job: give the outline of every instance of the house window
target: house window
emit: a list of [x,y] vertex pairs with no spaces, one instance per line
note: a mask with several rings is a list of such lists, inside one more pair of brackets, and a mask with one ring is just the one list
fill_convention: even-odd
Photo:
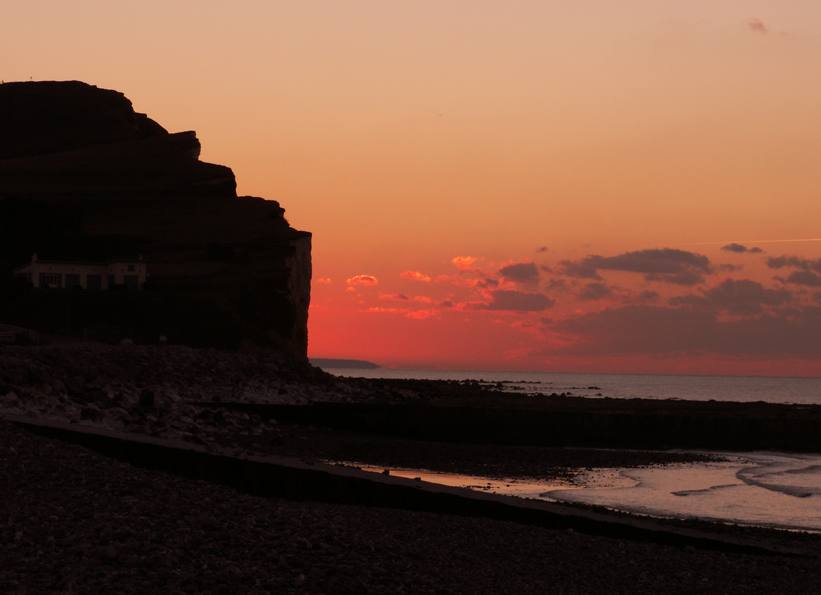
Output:
[[80,274],[65,274],[65,287],[68,289],[80,286]]
[[102,276],[98,274],[87,274],[87,280],[86,285],[89,290],[102,290]]
[[115,275],[108,275],[107,278],[107,285],[108,289],[111,289],[114,284],[115,286]]
[[127,270],[130,272],[136,271],[135,270],[135,265],[131,264],[127,266]]
[[131,291],[135,291],[139,289],[138,279],[139,281],[138,275],[124,275],[124,283],[126,287],[126,290]]
[[61,276],[62,275],[54,273],[40,273],[40,282],[39,286],[41,287],[60,288]]

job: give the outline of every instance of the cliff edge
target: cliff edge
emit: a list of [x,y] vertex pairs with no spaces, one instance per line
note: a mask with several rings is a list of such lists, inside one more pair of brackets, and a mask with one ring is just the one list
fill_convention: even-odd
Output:
[[[90,336],[112,341],[127,337],[146,344],[161,340],[203,347],[237,348],[253,346],[275,348],[301,358],[307,357],[307,325],[311,272],[311,233],[292,229],[277,201],[237,196],[235,176],[229,167],[199,161],[200,144],[194,132],[171,133],[144,114],[136,113],[130,101],[121,93],[76,81],[4,83],[0,87],[0,321],[50,333]],[[112,262],[144,262],[148,277],[130,286],[112,272]],[[50,277],[41,277],[44,263],[55,263]],[[38,269],[31,266],[32,255],[37,254]]]

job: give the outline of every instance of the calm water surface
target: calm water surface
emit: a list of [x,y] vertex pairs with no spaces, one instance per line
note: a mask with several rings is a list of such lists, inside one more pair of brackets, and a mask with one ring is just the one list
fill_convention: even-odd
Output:
[[398,378],[442,380],[475,380],[490,384],[502,383],[501,389],[510,392],[543,394],[562,393],[597,398],[609,397],[622,399],[631,398],[734,401],[747,402],[762,401],[778,403],[821,404],[821,378],[709,376],[545,373],[516,372],[450,371],[325,368],[327,372],[340,376],[372,378]]

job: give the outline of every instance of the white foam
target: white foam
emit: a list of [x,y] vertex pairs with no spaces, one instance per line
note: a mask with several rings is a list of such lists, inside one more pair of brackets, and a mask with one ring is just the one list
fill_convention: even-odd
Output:
[[731,462],[676,465],[643,469],[625,469],[620,472],[636,483],[631,487],[603,487],[589,486],[573,490],[554,490],[544,495],[549,498],[558,501],[594,504],[629,512],[664,517],[686,517],[762,526],[821,531],[821,457],[814,455],[795,455],[775,453],[750,453],[743,456],[727,453],[715,453],[725,455]]

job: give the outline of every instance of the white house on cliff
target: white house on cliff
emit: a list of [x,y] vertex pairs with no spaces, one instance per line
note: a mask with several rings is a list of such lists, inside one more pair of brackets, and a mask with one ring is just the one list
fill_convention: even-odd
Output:
[[118,286],[130,291],[141,290],[147,277],[147,267],[141,256],[138,260],[121,259],[102,263],[53,261],[39,260],[35,253],[30,263],[14,269],[14,273],[28,278],[36,288],[61,288],[70,289],[76,287],[91,290],[106,290]]

